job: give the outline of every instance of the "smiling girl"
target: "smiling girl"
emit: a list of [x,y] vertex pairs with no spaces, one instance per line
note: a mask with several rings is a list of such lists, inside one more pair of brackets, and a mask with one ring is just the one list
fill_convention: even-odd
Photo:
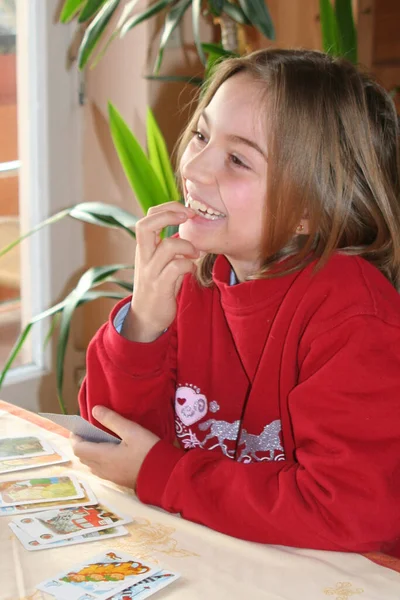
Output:
[[[379,550],[400,555],[400,302],[400,230],[399,133],[397,117],[391,98],[374,82],[347,62],[313,51],[263,50],[242,58],[229,59],[219,66],[182,138],[179,153],[179,169],[185,205],[174,202],[155,207],[137,225],[137,244],[133,298],[120,303],[88,346],[87,375],[79,397],[82,416],[120,435],[120,445],[90,443],[75,438],[74,453],[98,475],[136,490],[139,499],[233,536],[264,543],[356,552]],[[179,238],[160,239],[160,233],[167,225],[179,225]]]

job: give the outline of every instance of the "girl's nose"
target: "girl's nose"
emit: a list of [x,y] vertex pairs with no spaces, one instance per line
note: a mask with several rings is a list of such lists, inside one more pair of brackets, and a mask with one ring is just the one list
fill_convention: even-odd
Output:
[[181,172],[184,178],[199,183],[206,184],[215,181],[217,171],[216,156],[206,148],[199,153],[193,156],[189,157],[186,160],[184,155],[181,166]]

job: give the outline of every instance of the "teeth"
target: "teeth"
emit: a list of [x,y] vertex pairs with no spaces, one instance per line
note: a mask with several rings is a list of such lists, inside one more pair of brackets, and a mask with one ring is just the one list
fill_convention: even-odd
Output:
[[210,220],[214,220],[219,219],[225,217],[225,214],[224,214],[209,207],[197,200],[194,200],[188,193],[185,201],[185,205],[195,211],[203,217]]

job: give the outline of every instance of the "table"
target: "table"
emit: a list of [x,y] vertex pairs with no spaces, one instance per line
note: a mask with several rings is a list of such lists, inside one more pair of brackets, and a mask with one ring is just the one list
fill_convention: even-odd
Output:
[[400,560],[376,552],[365,555],[298,549],[280,546],[270,546],[234,539],[155,508],[140,504],[133,492],[93,476],[74,456],[70,448],[66,430],[34,414],[0,401],[0,436],[31,434],[43,435],[71,457],[71,463],[9,474],[0,478],[17,478],[28,473],[35,476],[75,472],[88,481],[98,497],[109,502],[134,517],[135,521],[127,526],[131,535],[110,540],[35,552],[26,551],[7,526],[10,517],[0,517],[0,600],[49,600],[50,596],[35,591],[35,585],[76,563],[108,549],[116,549],[182,573],[182,578],[153,597],[158,600],[232,600],[244,598],[274,600],[400,600]]

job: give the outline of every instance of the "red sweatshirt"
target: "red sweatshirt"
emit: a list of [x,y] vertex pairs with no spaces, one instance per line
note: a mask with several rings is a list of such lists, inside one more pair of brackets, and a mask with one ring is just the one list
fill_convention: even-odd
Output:
[[313,264],[294,274],[270,280],[258,280],[229,286],[230,265],[222,255],[214,265],[214,288],[202,288],[190,275],[185,278],[181,291],[176,320],[161,337],[149,344],[130,342],[115,331],[113,320],[122,303],[116,306],[109,322],[100,329],[88,347],[87,376],[80,395],[81,415],[92,421],[91,408],[100,403],[154,431],[161,439],[144,460],[137,482],[137,494],[140,499],[227,534],[256,542],[322,549],[365,552],[379,550],[400,556],[400,296],[377,269],[361,258],[336,254],[322,270],[313,274]]

